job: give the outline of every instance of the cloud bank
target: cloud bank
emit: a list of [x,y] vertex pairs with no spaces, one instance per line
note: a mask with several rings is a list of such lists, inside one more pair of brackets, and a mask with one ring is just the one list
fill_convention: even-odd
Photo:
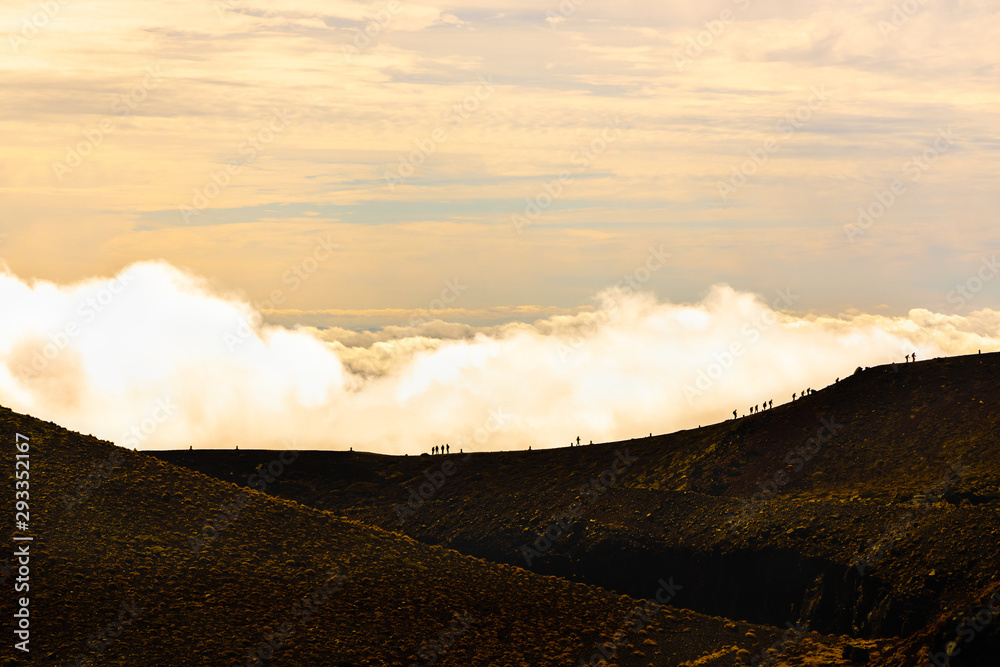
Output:
[[241,296],[221,292],[201,277],[159,261],[130,264],[117,275],[64,285],[18,278],[7,269],[0,273],[0,404],[133,448],[259,448],[288,446],[416,454],[442,442],[471,451],[565,446],[578,436],[595,442],[667,432],[719,421],[769,399],[782,404],[806,387],[820,388],[862,366],[899,361],[914,350],[920,358],[1000,350],[1000,312],[986,309],[960,316],[912,309],[906,318],[853,313],[830,316],[793,314],[798,296],[788,291],[760,296],[717,284],[698,303],[668,303],[647,292],[607,290],[597,295],[593,307],[527,322],[480,326],[437,320],[368,331],[271,324]]

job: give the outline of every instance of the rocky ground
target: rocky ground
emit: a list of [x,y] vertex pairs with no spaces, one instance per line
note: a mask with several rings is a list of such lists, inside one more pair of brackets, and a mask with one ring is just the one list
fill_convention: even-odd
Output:
[[[608,663],[614,665],[924,665],[953,647],[952,666],[1000,664],[1000,565],[1000,355],[991,354],[867,369],[796,401],[740,419],[668,435],[581,447],[462,455],[394,457],[352,452],[235,451],[235,446],[209,451],[133,452],[1,409],[0,436],[13,443],[15,431],[32,438],[32,658],[39,664],[78,664],[165,665],[473,665],[567,665]],[[103,626],[131,613],[122,604],[141,610],[113,638],[98,636]],[[13,445],[1,450],[9,487],[13,489]]]

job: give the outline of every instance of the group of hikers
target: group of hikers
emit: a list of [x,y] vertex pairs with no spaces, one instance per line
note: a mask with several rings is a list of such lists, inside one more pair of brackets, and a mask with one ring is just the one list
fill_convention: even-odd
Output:
[[[748,414],[760,413],[761,409],[766,410],[773,408],[773,400],[769,400],[757,405],[755,405],[750,407]],[[792,401],[810,394],[815,393],[810,387],[800,393],[796,392],[792,394]],[[733,410],[734,419],[738,419],[738,410]]]
[[[749,409],[748,414],[752,414],[757,413],[762,409],[766,410],[773,408],[773,400],[769,400],[757,405],[753,406]],[[738,419],[738,414],[737,410],[733,410],[734,419]]]
[[[766,410],[771,408],[773,405],[773,400],[769,400],[759,405],[752,406],[747,414],[753,414],[759,412],[761,408]],[[792,394],[792,401],[794,401],[798,398],[802,398],[815,392],[810,388],[808,388],[800,393],[796,392]],[[916,361],[916,352],[905,355],[907,363]],[[734,419],[738,419],[738,411],[734,409],[733,413]],[[835,383],[839,383],[839,376],[835,381]]]
[[446,444],[438,446],[433,446],[431,453],[435,455],[440,454],[445,454],[450,452],[450,445]]

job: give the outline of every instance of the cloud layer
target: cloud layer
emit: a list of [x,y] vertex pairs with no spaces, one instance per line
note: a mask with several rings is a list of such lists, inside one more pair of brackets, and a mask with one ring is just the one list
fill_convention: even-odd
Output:
[[369,331],[272,325],[241,296],[222,293],[203,278],[159,261],[132,264],[113,278],[97,278],[66,285],[23,280],[6,270],[0,281],[0,403],[77,430],[139,448],[246,448],[286,446],[418,453],[442,443],[471,450],[564,446],[579,435],[585,442],[661,433],[718,421],[769,399],[781,404],[806,387],[819,388],[861,366],[899,361],[914,350],[920,358],[1000,350],[1000,312],[982,309],[963,317],[913,309],[906,318],[856,314],[833,316],[793,315],[798,296],[788,291],[759,296],[716,285],[699,303],[661,303],[652,294],[625,287],[600,292],[593,306],[536,320],[478,327],[435,320]]

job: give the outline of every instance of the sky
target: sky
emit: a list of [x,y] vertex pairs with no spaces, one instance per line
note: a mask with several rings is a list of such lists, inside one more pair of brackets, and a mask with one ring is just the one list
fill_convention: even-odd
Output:
[[[4,272],[0,290],[0,402],[116,439],[169,395],[189,408],[141,445],[168,447],[184,434],[204,447],[246,416],[234,405],[287,405],[269,416],[276,422],[301,421],[304,441],[402,452],[475,430],[493,409],[532,398],[505,444],[551,446],[587,428],[596,438],[692,426],[780,391],[782,396],[850,371],[860,363],[999,349],[997,267],[1000,147],[1000,7],[994,2],[598,2],[342,2],[218,0],[127,3],[110,0],[12,1],[0,5],[0,256]],[[695,411],[682,389],[744,336],[746,323],[768,311],[778,319],[755,346],[708,392],[718,399]],[[601,344],[608,357],[546,366],[550,347]],[[792,368],[772,386],[746,389],[788,340]],[[197,358],[232,403],[197,386],[196,372],[178,369]],[[166,339],[149,328],[166,312],[187,327]],[[146,361],[120,368],[126,329]],[[216,422],[192,411],[217,399]],[[581,391],[592,383],[614,387],[614,397]],[[104,295],[109,317],[84,301]],[[46,344],[57,353],[30,367]],[[235,353],[225,341],[234,332],[244,345]],[[806,362],[835,348],[825,364]],[[81,330],[58,345],[69,324]],[[285,387],[281,402],[264,389]],[[119,341],[104,349],[90,337]]]

